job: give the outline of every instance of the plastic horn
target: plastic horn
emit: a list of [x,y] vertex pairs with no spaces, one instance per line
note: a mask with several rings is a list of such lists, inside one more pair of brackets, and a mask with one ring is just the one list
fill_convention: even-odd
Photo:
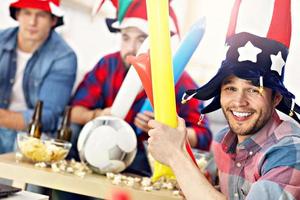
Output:
[[[142,89],[142,84],[140,79],[135,69],[131,66],[122,84],[121,88],[120,88],[111,108],[111,114],[118,117],[122,119],[124,119],[129,111],[137,95]],[[147,38],[143,43],[138,52],[137,55],[147,52],[149,48],[149,41]]]
[[138,74],[141,80],[145,91],[151,103],[152,106],[153,104],[153,103],[152,84],[150,62],[150,58],[148,53],[143,53],[136,57],[134,56],[128,56],[127,58],[127,62],[132,64],[133,68],[134,67]]
[[[206,22],[206,18],[202,17],[192,26],[190,30],[180,43],[178,48],[173,58],[174,83],[176,84],[179,79],[181,76],[186,66],[199,44],[202,39],[205,32]],[[149,100],[148,98],[143,105],[140,111],[140,112],[149,111],[153,111],[152,105]],[[139,129],[136,131],[138,136],[139,135],[143,132]]]
[[[128,56],[127,58],[127,62],[131,63],[133,65],[137,72],[141,80],[147,95],[150,100],[152,106],[153,104],[152,84],[150,61],[149,56],[149,55],[145,53],[146,54],[141,54],[137,57],[133,56]],[[188,143],[186,143],[186,147],[187,151],[191,156],[195,163],[197,163],[196,162],[192,154],[191,148],[190,147]]]
[[[147,0],[147,11],[149,26],[150,51],[151,71],[153,94],[155,113],[155,119],[163,123],[172,127],[177,127],[177,118],[175,96],[175,92],[173,76],[172,65],[171,47],[170,38],[170,33],[168,19],[169,21],[169,4],[168,0]],[[154,172],[152,178],[153,181],[157,181],[162,176],[169,178],[175,178],[174,174],[170,168],[155,161],[154,166]]]

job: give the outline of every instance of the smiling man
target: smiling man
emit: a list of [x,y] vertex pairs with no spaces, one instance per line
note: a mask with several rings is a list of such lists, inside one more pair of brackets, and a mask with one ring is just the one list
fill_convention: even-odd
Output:
[[57,120],[62,113],[69,100],[76,75],[77,65],[77,59],[75,53],[55,31],[54,28],[63,24],[63,14],[60,9],[58,0],[17,0],[10,4],[10,16],[18,22],[18,26],[0,31],[0,153],[9,152],[15,150],[15,139],[18,131],[25,131],[32,117],[34,106],[38,100],[42,100],[44,105],[42,113],[42,118],[43,132],[51,132],[56,130]]
[[252,82],[244,79],[241,79],[235,76],[230,76],[222,83],[221,90],[221,94],[220,103],[231,132],[238,136],[238,142],[241,143],[250,136],[253,135],[262,129],[268,122],[275,113],[274,108],[278,105],[282,98],[280,94],[275,92],[268,88],[265,88],[261,93],[258,86],[254,86]]
[[[290,0],[277,0],[264,4],[260,1],[253,0],[249,1],[236,0],[225,46],[226,55],[217,74],[206,84],[199,89],[186,91],[185,99],[192,97],[202,100],[212,99],[211,103],[201,110],[203,114],[211,112],[221,108],[229,125],[216,135],[213,142],[212,149],[218,172],[220,184],[220,191],[214,188],[194,164],[185,150],[186,130],[184,120],[179,117],[179,126],[175,129],[169,127],[154,120],[150,121],[149,125],[152,129],[148,133],[149,150],[155,159],[171,167],[175,174],[178,182],[187,200],[202,199],[209,200],[226,199],[239,200],[243,199],[252,200],[277,200],[281,199],[288,200],[300,199],[300,132],[298,115],[300,111],[300,107],[295,103],[295,96],[287,90],[283,83],[285,64],[287,57],[291,31]],[[239,7],[245,9],[245,4],[258,6],[267,5],[263,10],[273,9],[274,14],[268,17],[273,22],[259,25],[271,25],[264,36],[254,34],[255,28],[236,33],[235,28],[239,24],[251,26],[252,18],[239,17],[247,21],[237,21]],[[280,119],[277,110],[291,117],[291,121],[284,121]],[[260,22],[256,20],[254,24]]]

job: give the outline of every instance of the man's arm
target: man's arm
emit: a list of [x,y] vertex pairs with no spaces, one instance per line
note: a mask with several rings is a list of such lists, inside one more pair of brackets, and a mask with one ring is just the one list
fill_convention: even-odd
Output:
[[162,163],[171,167],[182,190],[187,200],[199,200],[197,199],[213,200],[226,199],[226,197],[221,193],[214,188],[200,171],[199,169],[193,162],[186,151],[185,146],[185,142],[187,138],[187,130],[183,119],[179,118],[179,124],[177,129],[171,128],[157,121],[153,120],[149,121],[149,125],[152,129],[148,132],[150,137],[148,140],[149,145],[148,148],[152,156],[158,161]]
[[[85,74],[84,79],[80,83],[77,88],[71,100],[72,111],[71,112],[71,122],[78,124],[83,125],[96,117],[106,115],[111,115],[111,108],[109,107],[105,108],[106,105],[105,100],[105,92],[103,88],[106,82],[111,82],[99,75],[100,74],[104,75],[109,73],[109,66],[106,64],[110,63],[103,57],[94,67],[91,71]],[[98,107],[104,107],[103,109]]]
[[176,176],[177,181],[187,200],[197,200],[201,199],[210,200],[222,200],[227,198],[224,195],[215,189],[201,172],[199,168],[195,166],[194,162],[191,159],[187,153],[179,152],[173,152],[177,154],[170,162],[170,166]]
[[111,111],[111,109],[110,107],[103,109],[95,109],[91,110],[85,107],[81,106],[73,106],[71,112],[71,120],[74,124],[75,123],[82,125],[86,124],[87,122],[99,116],[110,115]]
[[[62,49],[58,48],[56,52],[52,52],[56,57],[50,57],[49,51],[44,51],[43,53],[44,57],[39,58],[45,60],[49,59],[51,65],[47,66],[38,66],[45,70],[45,74],[43,73],[33,73],[24,75],[24,80],[27,84],[28,90],[24,91],[32,106],[23,112],[24,120],[27,125],[30,122],[34,111],[34,106],[37,100],[43,101],[42,117],[41,120],[43,132],[48,132],[55,131],[57,127],[57,123],[60,116],[63,112],[70,99],[71,94],[76,75],[77,63],[76,59],[76,55],[71,50],[68,54],[63,54]],[[39,64],[41,62],[36,62],[35,65]],[[37,70],[36,65],[34,69]]]
[[26,126],[23,115],[22,113],[18,112],[9,111],[4,109],[0,109],[0,127],[6,127],[4,128],[14,129],[19,131],[27,129],[26,128]]

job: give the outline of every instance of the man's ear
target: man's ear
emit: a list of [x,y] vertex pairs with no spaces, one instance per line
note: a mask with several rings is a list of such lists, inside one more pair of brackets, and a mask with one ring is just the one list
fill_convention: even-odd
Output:
[[52,28],[57,24],[58,18],[53,16],[52,19]]
[[281,101],[283,97],[282,96],[279,92],[276,92],[274,97],[273,100],[274,107],[276,107]]
[[20,10],[21,9],[16,9],[15,13],[16,21],[18,21]]

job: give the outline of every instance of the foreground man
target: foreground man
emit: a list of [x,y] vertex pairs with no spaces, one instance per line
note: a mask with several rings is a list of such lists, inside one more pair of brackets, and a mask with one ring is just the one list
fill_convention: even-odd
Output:
[[[196,99],[214,99],[201,113],[208,113],[221,108],[227,120],[229,126],[216,135],[212,148],[219,173],[220,191],[214,188],[194,164],[185,149],[186,131],[184,120],[179,117],[179,125],[177,129],[171,128],[155,120],[151,120],[148,125],[154,129],[149,131],[149,149],[155,159],[171,167],[187,200],[199,199],[212,200],[222,199],[273,200],[286,199],[291,200],[300,199],[300,129],[297,123],[281,120],[278,115],[276,109],[290,116],[299,123],[296,112],[300,114],[300,108],[295,102],[294,95],[287,90],[283,84],[284,67],[288,52],[290,32],[290,1],[275,0],[273,21],[278,15],[283,22],[270,27],[267,37],[262,37],[246,32],[235,33],[229,30],[226,46],[226,57],[216,75],[205,85],[197,90],[187,91],[187,95],[193,95]],[[235,5],[237,8],[246,1],[237,0]],[[235,21],[231,22],[235,25],[239,23]],[[275,29],[280,26],[280,30]]]

